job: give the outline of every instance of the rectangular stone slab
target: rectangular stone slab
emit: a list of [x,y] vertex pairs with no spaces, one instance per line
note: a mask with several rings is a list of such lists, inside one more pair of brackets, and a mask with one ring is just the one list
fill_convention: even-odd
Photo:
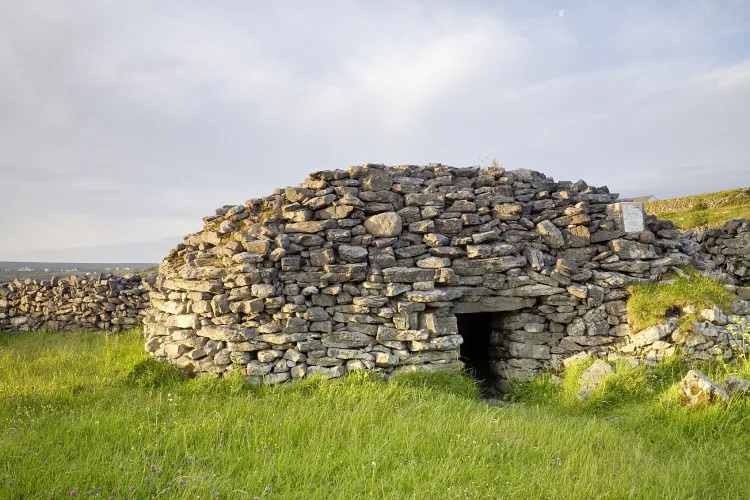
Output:
[[534,306],[536,302],[535,299],[511,297],[488,296],[490,297],[484,297],[478,301],[474,302],[457,302],[454,306],[454,314],[462,314],[484,312],[495,312],[512,311]]
[[606,211],[607,215],[613,217],[617,225],[617,229],[628,233],[641,232],[645,230],[645,219],[643,203],[639,202],[621,202],[612,204],[607,206]]
[[464,276],[482,276],[488,274],[504,272],[514,268],[519,268],[524,266],[527,262],[525,257],[521,256],[507,256],[482,259],[456,259],[453,263],[453,269],[457,275]]

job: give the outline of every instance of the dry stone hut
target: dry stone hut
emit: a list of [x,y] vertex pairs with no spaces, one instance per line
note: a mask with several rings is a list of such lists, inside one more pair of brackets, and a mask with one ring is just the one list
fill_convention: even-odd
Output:
[[626,323],[627,285],[654,280],[671,267],[700,261],[699,244],[681,237],[668,221],[645,220],[641,204],[623,203],[605,187],[592,187],[583,182],[557,182],[536,171],[495,168],[454,168],[439,164],[392,167],[369,165],[312,173],[300,186],[276,190],[271,196],[221,208],[205,219],[205,227],[169,253],[150,292],[151,309],[145,320],[146,348],[153,355],[200,374],[220,375],[240,371],[252,380],[274,383],[316,374],[334,378],[355,370],[375,370],[389,374],[399,370],[432,369],[465,363],[483,380],[503,391],[509,380],[561,367],[565,359],[583,352],[601,356],[629,343],[633,334]]

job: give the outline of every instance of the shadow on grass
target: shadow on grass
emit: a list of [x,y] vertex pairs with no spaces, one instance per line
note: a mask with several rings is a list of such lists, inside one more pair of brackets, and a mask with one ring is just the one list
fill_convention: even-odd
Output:
[[185,381],[189,378],[188,375],[173,365],[157,361],[150,359],[137,362],[125,375],[124,380],[125,385],[138,388],[157,388],[171,386]]

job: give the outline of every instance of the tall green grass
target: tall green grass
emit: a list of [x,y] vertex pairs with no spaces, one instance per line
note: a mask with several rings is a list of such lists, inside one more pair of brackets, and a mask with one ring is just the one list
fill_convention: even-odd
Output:
[[[655,372],[619,370],[584,406],[573,399],[577,366],[559,386],[546,377],[517,387],[512,397],[523,404],[497,408],[483,403],[473,380],[455,372],[404,375],[387,381],[366,373],[328,382],[312,379],[280,387],[247,387],[237,378],[225,380],[187,379],[174,369],[148,360],[137,332],[119,336],[37,333],[0,339],[0,498],[68,497],[165,498],[586,498],[740,498],[750,491],[748,404],[738,400],[723,406],[691,412],[677,405],[673,385],[686,368],[667,364]],[[717,365],[715,375],[726,369]]]
[[[628,300],[628,321],[633,331],[639,331],[647,327],[663,323],[673,311],[690,305],[694,306],[699,310],[712,308],[716,305],[726,312],[731,312],[733,301],[739,299],[736,295],[726,289],[721,281],[702,276],[693,269],[688,269],[688,274],[684,276],[677,276],[671,282],[636,285],[629,287],[630,296]],[[694,316],[686,316],[683,321],[693,320]]]

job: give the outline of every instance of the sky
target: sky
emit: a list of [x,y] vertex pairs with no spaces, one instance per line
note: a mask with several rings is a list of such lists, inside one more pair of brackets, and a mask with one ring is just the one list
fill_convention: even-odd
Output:
[[270,194],[274,188],[300,184],[309,172],[366,163],[405,164],[489,165],[494,158],[507,169],[531,168],[559,180],[584,180],[625,196],[654,195],[665,198],[750,185],[750,1],[741,0],[534,1],[283,1],[146,1],[68,0],[64,2],[0,0],[0,260],[157,262],[187,234],[202,229],[202,218],[218,207]]

